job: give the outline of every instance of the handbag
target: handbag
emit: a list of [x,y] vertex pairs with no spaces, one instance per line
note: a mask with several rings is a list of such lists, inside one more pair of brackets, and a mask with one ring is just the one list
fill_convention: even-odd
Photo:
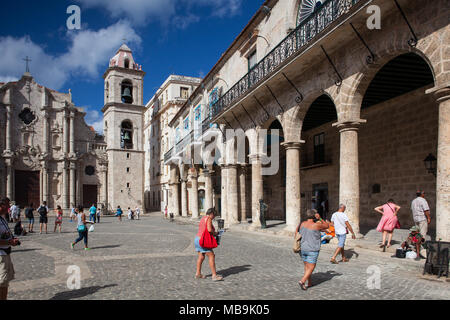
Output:
[[81,232],[85,232],[86,231],[86,227],[83,223],[83,225],[81,225],[77,227],[77,231]]
[[215,237],[208,232],[207,228],[206,227],[202,235],[199,240],[199,243],[202,248],[209,249],[213,249],[217,247],[218,245],[216,240]]
[[296,232],[294,243],[292,248],[294,253],[299,253],[301,250],[301,241],[302,235],[298,232],[297,234]]

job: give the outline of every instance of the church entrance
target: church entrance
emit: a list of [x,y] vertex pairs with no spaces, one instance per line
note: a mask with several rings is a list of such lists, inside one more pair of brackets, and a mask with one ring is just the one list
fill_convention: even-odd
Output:
[[16,204],[21,207],[25,207],[32,203],[35,208],[40,204],[40,171],[25,171],[15,170],[15,198]]
[[86,208],[90,208],[93,204],[97,204],[98,194],[98,186],[96,185],[85,185],[87,184],[83,185],[83,207]]

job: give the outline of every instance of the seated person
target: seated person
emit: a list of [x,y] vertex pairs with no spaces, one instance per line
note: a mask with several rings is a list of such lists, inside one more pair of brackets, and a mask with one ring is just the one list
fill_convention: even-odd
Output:
[[324,231],[326,232],[321,232],[321,240],[322,244],[328,243],[334,236],[335,238],[335,230],[334,226],[329,223],[332,223],[328,220],[325,221],[330,224],[329,228]]
[[405,250],[408,251],[412,246],[415,250],[417,255],[417,259],[424,258],[424,257],[420,255],[420,250],[421,246],[425,241],[424,237],[419,233],[420,229],[416,226],[412,226],[414,227],[410,228],[410,232],[408,237],[406,241],[402,243],[401,247]]
[[19,236],[23,236],[27,234],[26,230],[23,227],[21,223],[21,220],[18,220],[15,225],[14,230],[14,235]]

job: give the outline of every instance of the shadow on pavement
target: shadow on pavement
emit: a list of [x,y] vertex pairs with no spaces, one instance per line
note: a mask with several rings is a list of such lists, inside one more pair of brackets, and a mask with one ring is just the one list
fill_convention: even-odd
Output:
[[242,265],[244,266],[240,266],[230,267],[230,268],[219,271],[216,272],[224,277],[224,278],[231,275],[236,274],[250,270],[251,265]]
[[102,289],[104,289],[110,287],[114,287],[118,285],[116,284],[109,284],[111,285],[99,286],[95,286],[74,290],[58,293],[53,297],[48,300],[67,300],[81,298],[85,296],[93,294]]
[[323,272],[313,273],[311,277],[312,282],[313,286],[316,286],[320,284],[329,280],[330,280],[336,276],[339,276],[343,274],[330,270],[326,272]]
[[120,245],[105,245],[107,246],[96,247],[92,247],[91,250],[103,249],[116,248],[122,246]]
[[352,256],[356,256],[357,259],[359,257],[359,253],[358,253],[352,249],[345,249],[345,257],[350,260],[354,257]]
[[14,249],[13,248],[12,253],[21,252],[36,251],[40,250],[42,249],[34,248],[32,249],[20,249],[18,250]]

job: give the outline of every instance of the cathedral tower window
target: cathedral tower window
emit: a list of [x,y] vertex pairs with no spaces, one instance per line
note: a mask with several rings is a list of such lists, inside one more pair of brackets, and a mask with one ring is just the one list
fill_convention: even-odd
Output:
[[131,122],[126,120],[122,122],[121,127],[121,148],[124,149],[132,149],[133,147],[133,135],[132,137],[133,131],[133,127]]
[[121,99],[123,103],[127,103],[129,104],[133,103],[133,86],[130,80],[125,80],[122,82],[121,89]]
[[130,62],[128,58],[125,58],[124,63],[124,68],[129,69]]

